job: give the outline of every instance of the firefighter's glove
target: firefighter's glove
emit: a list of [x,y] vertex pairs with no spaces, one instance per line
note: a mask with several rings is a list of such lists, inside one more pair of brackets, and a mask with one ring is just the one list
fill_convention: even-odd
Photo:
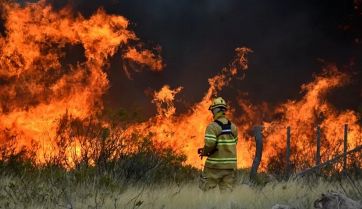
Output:
[[204,155],[204,149],[203,148],[199,148],[197,151],[199,156],[200,156],[201,159]]

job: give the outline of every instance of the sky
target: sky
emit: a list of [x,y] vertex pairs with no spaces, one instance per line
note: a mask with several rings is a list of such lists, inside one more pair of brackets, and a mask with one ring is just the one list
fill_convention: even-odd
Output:
[[120,56],[113,58],[109,69],[110,89],[104,97],[106,107],[121,107],[131,110],[136,109],[146,114],[151,114],[154,110],[149,92],[160,89],[165,83],[174,88],[180,86],[184,87],[178,98],[178,107],[182,111],[201,99],[208,87],[207,79],[216,74],[234,58],[234,48],[244,46],[249,47],[254,51],[249,57],[250,64],[244,80],[236,80],[221,93],[228,101],[244,95],[254,104],[265,102],[275,105],[290,99],[301,98],[300,85],[312,81],[314,75],[320,73],[325,63],[334,63],[342,70],[352,75],[352,83],[334,91],[329,95],[329,100],[339,109],[362,109],[362,63],[362,38],[361,11],[354,8],[354,0],[305,0],[301,1],[279,0],[183,0],[176,1],[166,0],[75,0],[71,1],[61,0],[52,0],[51,2],[58,9],[70,3],[74,10],[85,16],[89,16],[101,7],[109,13],[122,15],[131,21],[130,26],[147,46],[151,48],[161,46],[163,58],[166,66],[162,72],[146,71],[132,74],[132,79],[127,78],[123,70]]

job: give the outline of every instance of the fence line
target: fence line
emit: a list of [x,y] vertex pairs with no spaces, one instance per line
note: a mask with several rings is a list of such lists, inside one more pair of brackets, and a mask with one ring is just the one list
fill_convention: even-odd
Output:
[[[315,162],[316,160],[316,165],[297,174],[296,176],[303,176],[307,174],[315,171],[319,172],[321,168],[322,168],[328,165],[333,164],[343,158],[343,171],[345,174],[347,167],[347,156],[351,154],[362,150],[362,144],[349,151],[348,150],[348,124],[344,124],[344,142],[343,153],[336,156],[332,159],[325,162],[321,163],[321,153],[320,155],[321,147],[321,130],[320,126],[317,126],[316,143],[316,155]],[[262,160],[263,144],[262,126],[255,126],[254,129],[254,133],[256,144],[256,151],[255,156],[251,170],[250,174],[250,178],[254,178],[256,176],[258,168]],[[285,177],[289,177],[291,173],[291,160],[290,162],[291,150],[290,146],[291,144],[291,127],[287,125],[286,140],[286,164]]]
[[344,157],[359,151],[362,151],[362,145],[361,145],[345,153],[338,155],[334,158],[318,165],[303,171],[297,174],[297,176],[303,176],[316,170],[318,170],[328,165],[333,164],[339,161],[341,159],[339,158],[344,158]]

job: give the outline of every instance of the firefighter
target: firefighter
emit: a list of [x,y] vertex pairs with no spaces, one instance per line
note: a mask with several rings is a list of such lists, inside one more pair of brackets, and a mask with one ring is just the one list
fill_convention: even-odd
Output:
[[225,113],[227,106],[225,101],[222,97],[218,97],[213,100],[209,110],[212,112],[214,121],[207,126],[205,134],[205,144],[203,148],[199,148],[198,152],[201,157],[207,156],[204,168],[200,178],[199,186],[202,191],[207,191],[218,186],[221,192],[228,191],[232,191],[235,180],[235,176],[237,165],[237,151],[236,147],[237,143],[237,127],[226,118]]

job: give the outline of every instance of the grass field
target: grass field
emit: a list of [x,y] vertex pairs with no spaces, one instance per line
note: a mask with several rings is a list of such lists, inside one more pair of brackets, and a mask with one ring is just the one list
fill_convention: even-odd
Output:
[[[184,165],[186,157],[182,155],[177,155],[170,149],[159,149],[156,153],[152,143],[136,143],[139,147],[136,153],[125,153],[116,159],[93,155],[93,159],[97,159],[95,165],[90,165],[84,160],[78,162],[71,170],[63,168],[64,160],[61,155],[46,165],[35,165],[33,159],[27,157],[26,153],[20,153],[0,151],[0,209],[134,209],[138,208],[151,209],[270,209],[276,204],[287,204],[299,209],[308,209],[313,208],[313,203],[323,193],[330,191],[340,192],[355,200],[362,200],[362,181],[360,168],[347,170],[348,175],[343,177],[333,167],[325,168],[320,177],[312,175],[297,179],[292,177],[287,181],[282,181],[283,177],[269,173],[258,174],[253,183],[249,182],[248,169],[238,171],[237,180],[234,192],[221,195],[218,189],[205,193],[198,188],[198,177],[201,172],[190,166]],[[107,149],[100,153],[109,153]]]
[[321,194],[330,190],[342,192],[346,194],[353,199],[357,200],[362,198],[354,186],[362,185],[362,180],[352,182],[347,179],[343,181],[328,181],[314,178],[308,179],[291,180],[282,182],[272,181],[261,186],[251,186],[244,175],[240,177],[233,193],[221,194],[218,189],[205,193],[198,189],[197,179],[178,184],[174,183],[151,184],[147,185],[142,183],[130,184],[127,182],[113,182],[106,178],[99,177],[86,179],[81,182],[75,182],[73,176],[70,175],[46,177],[42,175],[34,176],[16,176],[2,175],[0,178],[0,208],[13,209],[20,209],[24,208],[35,209],[49,209],[62,208],[85,209],[114,209],[118,208],[173,209],[187,208],[192,209],[271,209],[273,205],[277,203],[290,205],[300,209],[306,209],[313,208],[313,201],[318,198]]

